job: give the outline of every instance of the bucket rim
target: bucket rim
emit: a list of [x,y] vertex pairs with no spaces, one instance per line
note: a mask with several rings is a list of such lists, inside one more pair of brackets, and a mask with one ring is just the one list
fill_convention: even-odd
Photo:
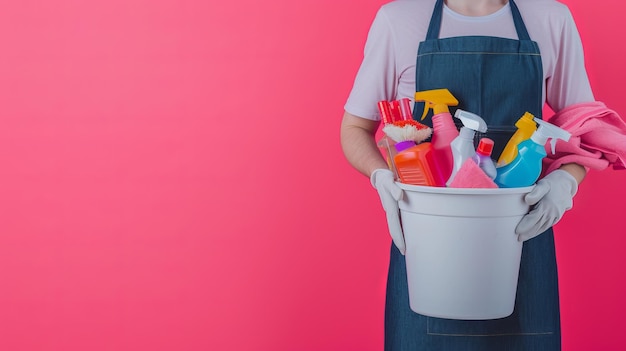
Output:
[[525,187],[507,188],[456,188],[444,187],[426,186],[407,184],[395,181],[397,185],[405,191],[423,193],[448,194],[471,195],[471,194],[480,195],[494,195],[517,194],[529,193],[536,185],[533,185]]

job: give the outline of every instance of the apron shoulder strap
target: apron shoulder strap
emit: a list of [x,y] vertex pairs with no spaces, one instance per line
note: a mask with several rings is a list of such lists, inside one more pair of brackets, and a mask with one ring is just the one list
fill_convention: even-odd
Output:
[[443,0],[437,0],[437,1],[434,7],[426,37],[426,40],[434,40],[438,39],[442,20],[443,6]]
[[514,22],[519,40],[531,40],[524,22],[517,6],[513,0],[509,0],[509,2],[511,9]]

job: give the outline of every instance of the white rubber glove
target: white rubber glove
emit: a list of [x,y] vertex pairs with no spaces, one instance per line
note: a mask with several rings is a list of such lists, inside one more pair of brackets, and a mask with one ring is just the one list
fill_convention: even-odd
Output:
[[371,175],[370,180],[375,189],[377,189],[383,207],[386,213],[387,222],[390,234],[394,243],[402,254],[404,255],[406,249],[400,219],[398,201],[402,199],[403,193],[402,189],[396,185],[393,172],[388,169],[376,169]]
[[516,232],[518,235],[518,241],[525,241],[534,237],[540,234],[558,222],[566,211],[572,208],[573,202],[573,198],[576,193],[578,188],[578,184],[575,178],[570,174],[563,170],[555,170],[539,180],[533,190],[525,196],[525,201],[528,205],[533,206],[531,211],[526,215],[522,219],[516,227]]

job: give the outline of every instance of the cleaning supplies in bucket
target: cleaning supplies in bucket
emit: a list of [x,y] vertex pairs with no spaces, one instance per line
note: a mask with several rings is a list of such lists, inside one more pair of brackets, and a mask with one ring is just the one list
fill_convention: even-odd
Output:
[[448,186],[451,188],[480,188],[484,189],[491,188],[498,188],[497,184],[477,165],[475,161],[471,159],[467,159],[457,173],[457,175]]
[[[545,155],[543,148],[546,141],[552,139],[553,144],[557,138],[568,140],[569,134],[557,127],[536,118],[526,111],[515,125],[519,128],[508,142],[496,166],[489,151],[495,149],[493,139],[482,138],[475,149],[474,138],[477,132],[487,133],[487,125],[481,117],[468,111],[457,109],[454,116],[463,122],[459,132],[454,124],[448,106],[458,105],[458,101],[446,88],[415,92],[416,102],[425,102],[422,118],[433,108],[433,129],[413,119],[409,98],[392,101],[380,101],[378,105],[383,123],[384,136],[379,142],[379,146],[385,150],[389,167],[394,173],[399,181],[406,184],[441,187],[475,187],[479,186],[487,188],[500,187],[525,187],[535,183],[541,172],[541,161]],[[467,159],[472,159],[484,174],[480,174],[472,165],[465,166]],[[459,171],[464,166],[461,176],[466,179],[459,179],[452,185]],[[492,182],[482,179],[485,174]],[[529,133],[533,134],[525,139]]]
[[433,110],[432,123],[433,133],[431,139],[434,159],[440,175],[439,184],[445,184],[452,174],[453,162],[452,153],[450,143],[460,134],[455,125],[449,110],[449,106],[454,106],[458,105],[458,101],[447,88],[415,92],[415,102],[425,102],[424,111],[422,115],[422,121],[430,108]]
[[429,110],[432,109],[433,111],[433,116],[437,115],[441,113],[449,112],[448,106],[457,106],[459,102],[451,93],[449,90],[444,88],[445,89],[436,89],[416,92],[414,97],[416,102],[424,102],[424,109],[420,120],[424,120]]
[[418,144],[410,140],[397,143],[396,145],[397,153],[394,157],[394,161],[398,176],[401,182],[407,184],[430,186],[444,186],[438,182],[439,177],[434,160],[431,142],[425,142]]
[[402,102],[394,101],[390,102],[386,101],[382,101],[378,104],[384,124],[382,131],[383,131],[387,140],[391,139],[394,144],[393,148],[395,152],[389,153],[388,160],[392,161],[397,176],[401,182],[408,184],[434,186],[443,186],[442,178],[437,169],[434,160],[431,143],[424,141],[432,135],[432,128],[411,119],[410,107],[396,109],[400,112],[394,112],[393,106],[409,106],[405,102],[409,99],[403,99]]
[[389,101],[384,100],[377,103],[383,125],[384,136],[379,140],[378,145],[386,155],[388,166],[397,177],[398,175],[394,162],[394,158],[397,152],[394,146],[397,142],[406,141],[410,140],[418,143],[429,138],[432,133],[432,129],[418,122],[412,120],[412,114],[410,106],[410,101],[407,97],[399,100]]
[[476,153],[472,156],[472,159],[487,176],[493,180],[497,174],[496,168],[491,156],[494,145],[494,141],[489,138],[480,138],[478,146],[476,149]]
[[515,124],[517,130],[509,140],[505,146],[497,162],[497,166],[501,167],[513,161],[517,155],[517,147],[521,142],[530,138],[537,128],[537,125],[534,121],[534,115],[526,111],[518,120]]
[[474,136],[477,131],[484,133],[487,131],[487,125],[481,117],[475,114],[459,109],[457,109],[454,116],[462,121],[463,125],[458,136],[452,141],[450,146],[452,151],[453,161],[453,168],[450,176],[446,184],[450,185],[456,174],[466,160],[471,158],[475,155],[475,150],[473,142]]
[[568,141],[571,135],[570,133],[548,122],[535,118],[535,121],[539,126],[529,139],[521,142],[518,146],[518,154],[512,162],[502,167],[498,167],[495,181],[498,186],[508,188],[529,186],[535,183],[541,174],[542,168],[542,159],[547,156],[545,149],[546,144],[550,139],[551,150],[554,155],[557,139]]
[[498,188],[497,184],[493,181],[496,175],[496,170],[495,165],[491,157],[491,153],[493,149],[494,141],[488,138],[481,138],[475,154],[471,158],[467,159],[457,172],[455,177],[448,186],[455,188]]

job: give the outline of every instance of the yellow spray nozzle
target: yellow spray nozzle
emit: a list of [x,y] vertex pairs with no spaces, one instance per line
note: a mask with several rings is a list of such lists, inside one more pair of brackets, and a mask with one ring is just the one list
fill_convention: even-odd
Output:
[[433,108],[433,113],[436,114],[449,111],[448,106],[458,106],[458,101],[451,93],[448,89],[442,88],[444,89],[436,89],[417,92],[415,94],[415,101],[425,102],[424,110],[421,119],[423,120],[427,114],[429,109]]

